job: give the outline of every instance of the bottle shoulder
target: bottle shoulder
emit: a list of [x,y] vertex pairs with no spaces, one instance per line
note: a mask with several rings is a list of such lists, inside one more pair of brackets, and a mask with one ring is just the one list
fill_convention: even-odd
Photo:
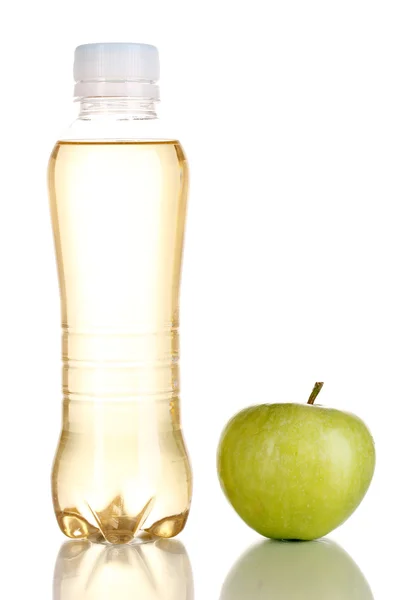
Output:
[[[188,167],[186,154],[179,141],[172,139],[105,139],[101,138],[91,139],[73,139],[59,139],[54,146],[49,158],[48,167],[48,174],[50,178],[58,171],[65,169],[74,171],[83,167],[93,169],[95,165],[102,169],[106,168],[108,160],[119,161],[123,164],[137,161],[138,155],[143,168],[153,165],[156,158],[156,164],[166,166],[171,169],[177,168],[181,169],[181,175],[187,177],[188,173]],[[104,162],[106,156],[106,164]]]

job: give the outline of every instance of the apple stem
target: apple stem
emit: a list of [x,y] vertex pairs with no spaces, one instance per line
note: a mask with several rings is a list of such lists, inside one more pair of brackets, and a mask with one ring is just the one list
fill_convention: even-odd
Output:
[[316,399],[324,384],[323,382],[316,382],[309,398],[307,404],[313,405]]

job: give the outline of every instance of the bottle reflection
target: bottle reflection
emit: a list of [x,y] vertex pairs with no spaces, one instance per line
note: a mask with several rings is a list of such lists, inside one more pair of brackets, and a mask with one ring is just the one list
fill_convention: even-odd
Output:
[[139,545],[114,545],[93,544],[88,541],[74,541],[64,543],[59,552],[56,563],[54,577],[53,600],[131,600],[136,597],[142,600],[193,600],[194,596],[192,571],[188,555],[182,543],[176,540],[158,540],[157,542]]
[[373,600],[371,589],[359,568],[347,553],[337,544],[327,539],[310,542],[279,542],[268,540],[251,547],[241,556],[228,575],[222,589],[220,600],[294,600]]

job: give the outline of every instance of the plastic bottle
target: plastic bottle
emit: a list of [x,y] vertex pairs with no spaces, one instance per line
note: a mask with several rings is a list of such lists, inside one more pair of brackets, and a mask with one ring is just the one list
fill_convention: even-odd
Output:
[[65,535],[75,539],[89,538],[125,544],[138,537],[173,537],[183,529],[188,516],[192,487],[191,471],[181,429],[179,398],[179,289],[188,182],[187,162],[180,143],[175,139],[161,136],[157,118],[159,63],[157,48],[144,44],[88,44],[76,48],[74,70],[76,99],[80,105],[79,117],[55,146],[49,162],[49,192],[59,277],[62,317],[63,399],[62,432],[52,472],[52,496],[58,524]]

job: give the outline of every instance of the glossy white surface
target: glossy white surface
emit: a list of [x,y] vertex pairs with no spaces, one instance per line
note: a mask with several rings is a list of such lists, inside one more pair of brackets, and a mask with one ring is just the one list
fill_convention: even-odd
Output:
[[146,544],[139,546],[117,546],[91,545],[87,542],[65,542],[53,527],[43,530],[43,536],[35,541],[28,539],[19,543],[4,542],[0,552],[3,566],[1,589],[11,598],[21,598],[33,593],[47,600],[107,600],[112,597],[121,600],[136,598],[143,600],[189,600],[211,598],[218,600],[305,599],[363,600],[395,598],[397,561],[394,542],[390,536],[385,540],[368,527],[359,532],[353,524],[361,519],[355,517],[350,531],[345,527],[322,541],[305,543],[282,543],[263,540],[248,530],[235,519],[223,521],[219,527],[230,526],[226,532],[207,530],[192,518],[191,524],[179,540]]

